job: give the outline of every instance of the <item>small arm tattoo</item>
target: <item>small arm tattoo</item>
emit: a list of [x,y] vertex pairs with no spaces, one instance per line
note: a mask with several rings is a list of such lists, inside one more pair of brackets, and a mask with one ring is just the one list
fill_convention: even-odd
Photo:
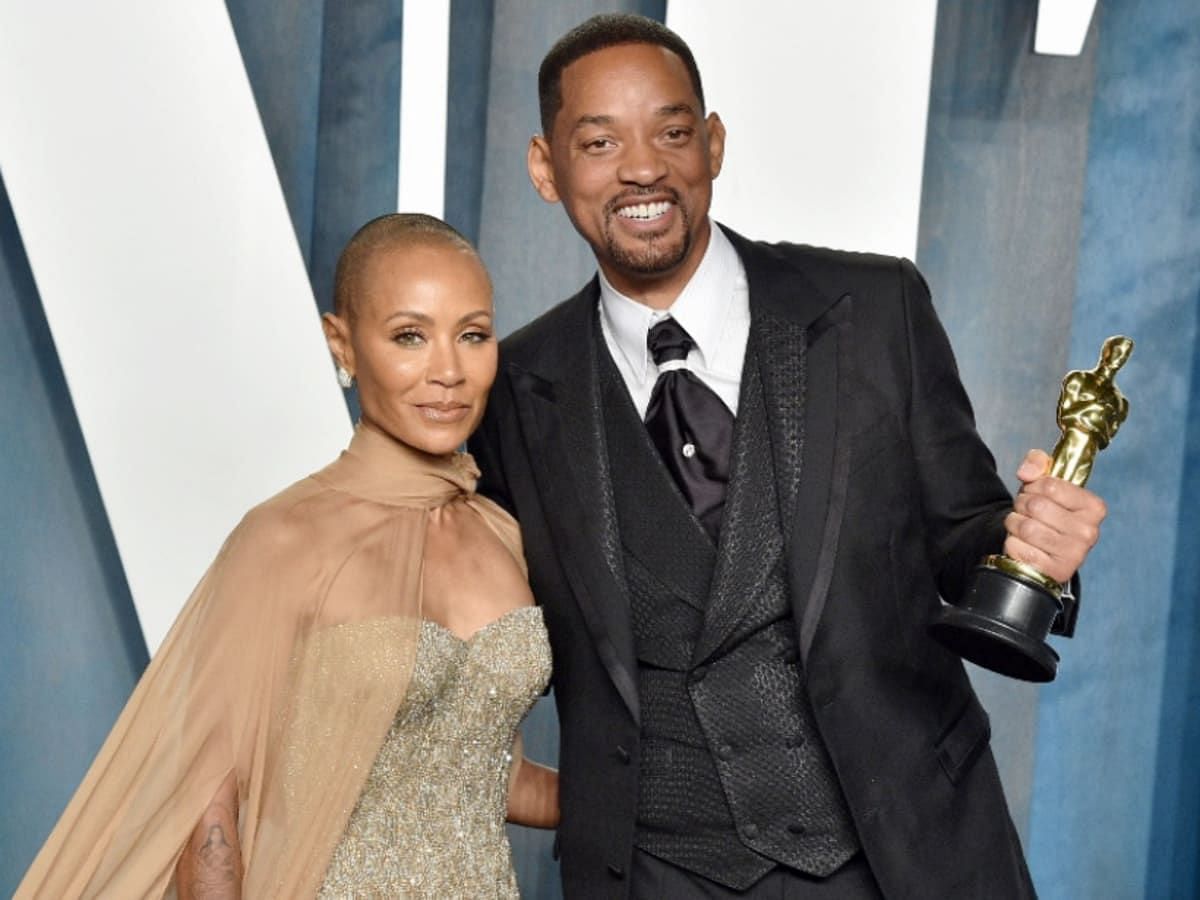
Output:
[[227,842],[223,826],[214,823],[208,830],[204,844],[199,848],[197,868],[192,886],[192,893],[197,898],[222,898],[234,896],[238,877],[238,869],[237,850]]
[[237,784],[231,772],[208,806],[184,846],[176,867],[175,878],[179,900],[240,900],[243,874],[240,842],[237,826]]

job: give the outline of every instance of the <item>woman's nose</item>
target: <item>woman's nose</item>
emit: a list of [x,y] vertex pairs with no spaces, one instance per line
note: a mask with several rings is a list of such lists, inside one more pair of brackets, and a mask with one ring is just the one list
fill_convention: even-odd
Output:
[[444,342],[434,342],[432,349],[432,356],[429,369],[429,381],[447,387],[452,387],[461,383],[464,377],[457,344]]

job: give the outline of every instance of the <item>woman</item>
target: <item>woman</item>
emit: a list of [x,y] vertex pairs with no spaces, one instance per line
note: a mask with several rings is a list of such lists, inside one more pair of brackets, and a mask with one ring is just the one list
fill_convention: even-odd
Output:
[[479,422],[497,368],[490,281],[474,249],[446,224],[426,216],[392,214],[366,224],[344,249],[335,278],[335,311],[323,323],[343,387],[358,380],[362,417],[350,446],[336,462],[251,511],[232,533],[154,658],[93,765],[17,892],[17,897],[308,896],[517,896],[503,820],[552,828],[557,819],[557,775],[511,753],[518,724],[548,680],[550,660],[544,628],[527,586],[515,523],[500,508],[472,493],[477,473],[469,456],[455,452]]

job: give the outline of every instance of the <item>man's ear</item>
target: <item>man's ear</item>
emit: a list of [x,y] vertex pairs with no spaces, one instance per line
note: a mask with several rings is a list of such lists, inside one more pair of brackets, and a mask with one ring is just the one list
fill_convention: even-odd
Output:
[[345,319],[333,313],[324,313],[322,317],[322,326],[329,349],[334,358],[335,363],[347,371],[352,377],[355,373],[355,364],[353,348],[349,338],[349,328]]
[[711,177],[716,178],[720,173],[722,167],[724,154],[726,133],[724,124],[717,113],[713,112],[706,117],[706,129],[708,138],[709,161]]
[[541,198],[548,203],[557,203],[560,199],[555,182],[549,144],[545,137],[541,135],[536,135],[531,138],[527,155],[527,165],[530,178],[535,189]]

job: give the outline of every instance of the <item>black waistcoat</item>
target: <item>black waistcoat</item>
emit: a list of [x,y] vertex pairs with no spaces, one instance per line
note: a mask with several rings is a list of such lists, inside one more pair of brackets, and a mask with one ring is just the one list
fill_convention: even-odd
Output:
[[784,569],[783,542],[764,394],[754,353],[747,354],[736,422],[730,485],[719,547],[714,546],[676,489],[648,437],[608,352],[598,352],[607,447],[631,608],[642,725],[636,843],[642,850],[730,887],[747,888],[779,862],[817,876],[832,873],[859,848],[833,768],[817,732],[804,686]]

